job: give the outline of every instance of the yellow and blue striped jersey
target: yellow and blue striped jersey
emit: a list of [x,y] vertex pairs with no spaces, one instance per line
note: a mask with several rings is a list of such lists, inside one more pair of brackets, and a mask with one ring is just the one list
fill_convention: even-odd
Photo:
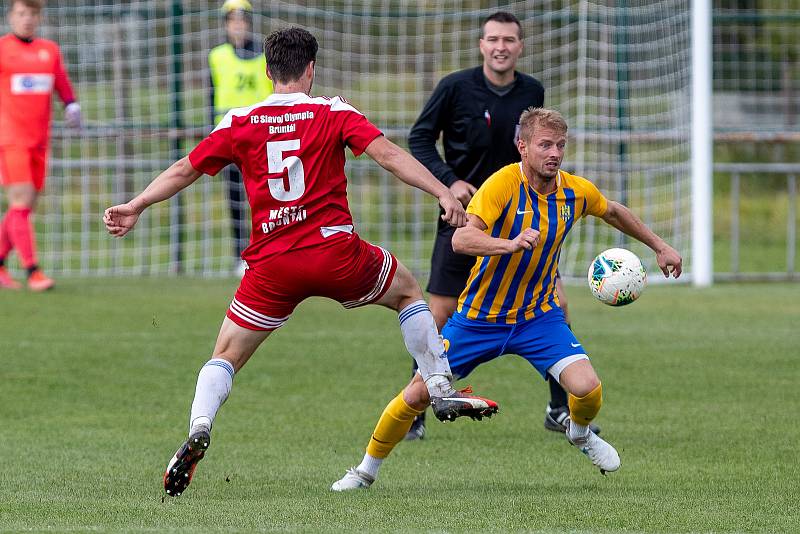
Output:
[[532,188],[522,170],[521,163],[515,163],[499,169],[480,187],[469,204],[467,213],[480,217],[488,227],[486,233],[496,238],[513,239],[527,226],[540,231],[540,241],[533,250],[523,250],[513,254],[493,256],[479,256],[471,271],[467,284],[459,299],[457,311],[467,318],[499,323],[511,324],[530,319],[559,305],[554,287],[562,243],[576,220],[588,214],[602,216],[607,210],[607,201],[594,184],[583,178],[559,170],[556,191],[548,195],[541,195]]

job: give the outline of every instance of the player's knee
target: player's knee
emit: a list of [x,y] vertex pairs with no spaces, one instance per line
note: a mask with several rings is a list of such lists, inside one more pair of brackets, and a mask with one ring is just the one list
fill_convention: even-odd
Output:
[[566,365],[555,378],[566,391],[578,397],[583,397],[597,387],[601,383],[588,358],[583,358]]
[[571,419],[577,423],[583,425],[588,425],[596,416],[599,412],[602,405],[602,385],[598,382],[596,386],[586,394],[582,396],[577,396],[570,392],[568,401]]
[[396,292],[400,300],[418,300],[423,298],[422,291],[417,281],[409,270],[403,265],[399,263],[392,284],[392,289]]
[[7,188],[7,194],[8,202],[11,207],[22,208],[32,208],[35,204],[37,193],[33,185],[31,184],[13,184]]
[[577,397],[584,397],[597,388],[601,383],[597,375],[593,373],[589,374],[585,374],[585,375],[573,380],[569,392]]

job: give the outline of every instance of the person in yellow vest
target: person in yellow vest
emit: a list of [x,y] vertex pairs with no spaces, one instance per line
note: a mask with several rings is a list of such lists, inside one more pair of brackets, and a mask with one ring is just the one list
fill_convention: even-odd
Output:
[[[208,57],[211,80],[211,105],[213,122],[216,126],[230,109],[249,106],[265,99],[273,92],[272,81],[266,75],[266,59],[252,35],[252,4],[247,0],[226,0],[223,4],[221,10],[224,16],[227,38],[226,42],[212,49]],[[246,200],[240,172],[236,166],[230,165],[222,171],[227,183],[234,241],[234,253],[239,260],[237,264],[237,273],[243,276],[246,265],[241,259],[241,254],[248,244],[250,231],[246,211]]]

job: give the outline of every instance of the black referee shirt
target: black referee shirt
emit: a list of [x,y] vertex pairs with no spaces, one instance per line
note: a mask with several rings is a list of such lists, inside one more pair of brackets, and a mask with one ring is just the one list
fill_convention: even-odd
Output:
[[[412,155],[422,163],[442,182],[448,186],[459,179],[478,187],[493,173],[501,167],[521,159],[514,141],[520,114],[530,106],[542,107],[544,103],[544,86],[531,76],[516,72],[512,89],[501,97],[489,88],[481,66],[452,73],[441,80],[435,89],[409,134],[409,147]],[[444,162],[434,145],[442,132],[445,157]]]

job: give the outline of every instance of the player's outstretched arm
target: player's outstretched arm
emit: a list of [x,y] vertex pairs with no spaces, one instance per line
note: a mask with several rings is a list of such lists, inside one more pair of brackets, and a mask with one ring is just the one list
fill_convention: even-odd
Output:
[[682,259],[679,253],[650,229],[628,208],[622,204],[614,201],[609,201],[606,213],[601,217],[604,221],[626,234],[642,242],[655,251],[658,265],[667,279],[671,272],[675,279],[679,277],[682,271]]
[[444,212],[442,219],[452,226],[463,227],[466,221],[466,214],[462,205],[455,197],[449,188],[435,178],[428,169],[407,152],[383,136],[379,136],[367,146],[366,153],[381,166],[396,176],[405,183],[422,190],[437,198]]
[[489,256],[511,254],[523,250],[531,250],[539,243],[540,232],[531,228],[526,228],[512,240],[500,238],[495,238],[485,233],[487,226],[483,220],[476,215],[468,214],[467,225],[456,230],[452,238],[453,252],[475,256]]
[[127,203],[107,208],[104,213],[103,220],[109,233],[117,237],[121,237],[128,233],[135,225],[141,213],[149,206],[172,197],[181,190],[190,185],[203,174],[192,167],[187,156],[176,162],[154,179],[143,192]]

